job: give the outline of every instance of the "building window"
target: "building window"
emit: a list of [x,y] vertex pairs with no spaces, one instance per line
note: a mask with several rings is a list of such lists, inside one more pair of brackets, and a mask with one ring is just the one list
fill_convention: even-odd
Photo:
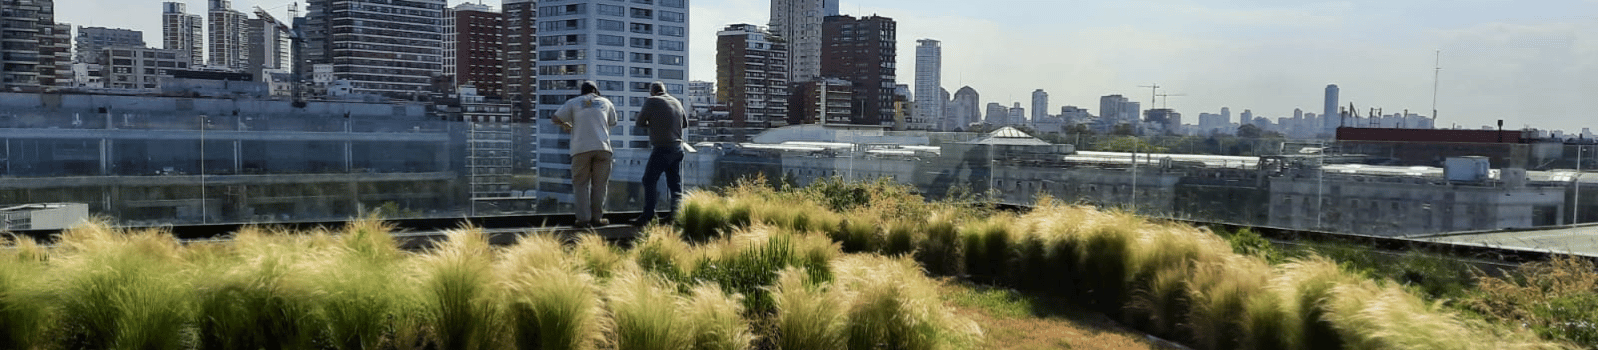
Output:
[[626,25],[625,22],[613,20],[599,19],[597,22],[597,29],[601,30],[610,31],[623,31]]
[[684,44],[682,41],[666,40],[660,40],[660,49],[668,51],[684,51]]
[[631,53],[631,62],[638,63],[653,63],[653,55],[646,53]]
[[600,34],[602,35],[598,35],[598,44],[606,46],[624,46],[626,40],[623,36],[606,35]]
[[630,46],[634,48],[638,48],[649,49],[653,48],[654,39],[642,38],[630,38]]
[[620,76],[624,75],[624,66],[604,65],[597,65],[597,74],[603,76]]
[[597,52],[599,60],[610,61],[624,61],[626,55],[624,51],[614,50],[598,50]]
[[661,11],[659,18],[661,21],[679,23],[685,22],[686,18],[684,13],[668,11]]
[[653,78],[653,70],[649,68],[633,67],[630,70],[630,76],[637,78]]
[[645,34],[653,34],[653,25],[645,23],[631,23],[630,27],[630,31],[634,33]]
[[612,5],[600,4],[597,11],[601,15],[623,17],[626,15],[626,8],[622,6]]
[[660,5],[662,6],[674,8],[686,8],[685,0],[660,0]]
[[622,91],[625,87],[625,83],[618,81],[612,81],[602,80],[597,82],[601,91]]
[[683,56],[671,55],[660,55],[660,63],[665,65],[682,66],[684,62]]
[[660,34],[665,36],[680,37],[685,36],[685,30],[683,27],[675,26],[660,26]]
[[669,69],[660,69],[658,77],[664,80],[676,80],[685,79],[685,74],[683,70]]
[[641,19],[654,19],[653,10],[648,9],[636,8],[631,8],[631,17]]

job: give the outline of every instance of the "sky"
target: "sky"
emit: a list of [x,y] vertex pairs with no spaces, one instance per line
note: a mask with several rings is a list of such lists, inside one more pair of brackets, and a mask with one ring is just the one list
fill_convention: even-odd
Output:
[[[1270,118],[1291,117],[1295,108],[1318,114],[1326,84],[1338,84],[1343,107],[1352,102],[1362,114],[1370,108],[1430,115],[1435,91],[1439,127],[1480,128],[1504,120],[1505,129],[1529,127],[1578,133],[1583,127],[1598,129],[1598,0],[1401,0],[1282,1],[1274,0],[1132,0],[1110,1],[1034,0],[895,0],[859,1],[841,0],[841,13],[855,16],[878,15],[893,18],[898,23],[898,83],[913,86],[916,40],[926,38],[943,42],[943,87],[952,92],[968,85],[979,92],[983,103],[1031,105],[1031,92],[1039,88],[1049,93],[1052,113],[1069,104],[1097,112],[1098,97],[1118,93],[1144,105],[1170,107],[1183,114],[1185,123],[1196,124],[1199,113],[1215,113],[1227,106],[1235,116],[1245,110]],[[715,32],[731,23],[765,24],[769,19],[769,0],[690,0],[690,80],[715,81]],[[141,29],[148,43],[158,47],[160,0],[56,0],[58,20],[76,25]],[[234,0],[234,7],[247,13],[256,5],[284,18],[291,1]],[[1152,103],[1150,85],[1162,86],[1158,93],[1176,95]],[[206,7],[204,0],[188,0],[191,13]]]

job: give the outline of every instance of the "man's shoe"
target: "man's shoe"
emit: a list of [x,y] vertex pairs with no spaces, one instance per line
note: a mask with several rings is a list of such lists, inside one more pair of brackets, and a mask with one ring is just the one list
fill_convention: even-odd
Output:
[[609,223],[608,219],[604,219],[603,218],[592,221],[592,226],[597,227],[603,227],[609,225]]
[[573,224],[573,227],[578,229],[589,228],[593,226],[593,222],[591,221],[578,221]]

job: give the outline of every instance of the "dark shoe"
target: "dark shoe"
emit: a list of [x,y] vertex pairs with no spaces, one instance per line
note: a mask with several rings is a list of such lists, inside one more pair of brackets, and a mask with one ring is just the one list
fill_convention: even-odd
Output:
[[576,228],[582,229],[583,228],[589,228],[593,226],[593,222],[591,221],[578,221],[573,224],[573,227]]
[[654,218],[639,217],[634,219],[627,222],[629,226],[630,225],[638,228],[642,228],[648,225]]
[[599,219],[591,222],[592,227],[603,227],[609,225],[609,223],[608,219]]

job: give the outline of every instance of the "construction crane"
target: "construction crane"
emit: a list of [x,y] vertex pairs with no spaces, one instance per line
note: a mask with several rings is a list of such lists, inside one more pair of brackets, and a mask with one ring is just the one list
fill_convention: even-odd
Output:
[[1172,96],[1179,97],[1186,96],[1186,94],[1157,94],[1154,96],[1166,98],[1162,101],[1161,100],[1160,108],[1167,108],[1166,104],[1168,101],[1168,97],[1174,97]]
[[1148,85],[1144,86],[1138,86],[1141,88],[1151,88],[1151,98],[1149,106],[1151,109],[1154,106],[1155,100],[1158,95],[1158,89],[1162,87],[1157,84]]

